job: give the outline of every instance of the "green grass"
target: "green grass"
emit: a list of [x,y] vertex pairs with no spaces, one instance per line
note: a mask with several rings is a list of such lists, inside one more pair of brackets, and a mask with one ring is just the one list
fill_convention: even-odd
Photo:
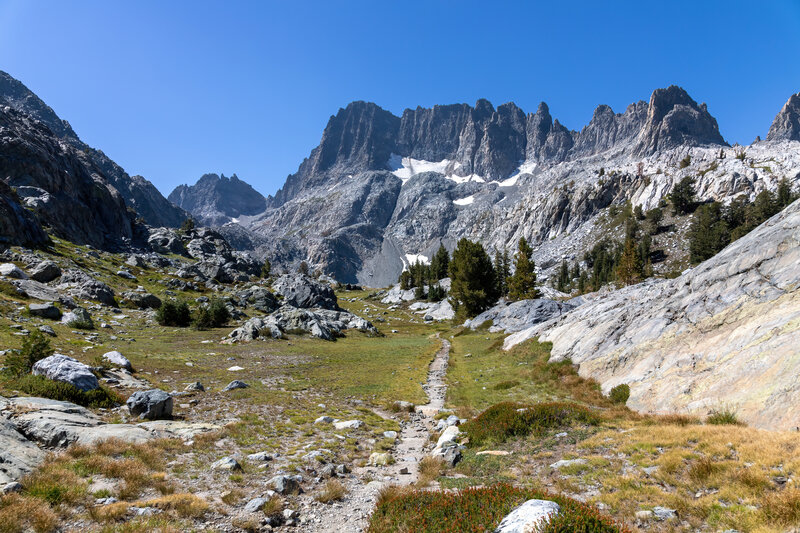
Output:
[[447,403],[449,407],[462,409],[466,413],[474,413],[495,404],[506,401],[530,403],[537,402],[572,400],[595,406],[611,406],[611,401],[603,396],[597,383],[578,377],[570,361],[548,364],[551,344],[532,341],[526,342],[506,352],[502,348],[503,334],[489,333],[485,330],[460,331],[451,338],[452,346],[447,378],[448,384]]
[[469,438],[471,446],[479,446],[490,443],[501,443],[512,437],[526,436],[530,434],[539,435],[548,429],[559,428],[576,424],[587,424],[591,425],[599,423],[598,417],[587,408],[576,404],[561,402],[552,402],[529,405],[510,402],[502,402],[491,407],[473,419],[462,425],[462,429]]
[[494,530],[503,518],[517,506],[529,499],[542,499],[554,501],[561,507],[561,512],[540,529],[541,533],[564,533],[568,532],[605,533],[628,532],[627,528],[615,524],[610,518],[601,516],[595,509],[570,498],[534,489],[519,488],[506,484],[499,484],[490,487],[468,488],[458,492],[447,492],[423,490],[394,489],[384,490],[380,497],[367,529],[368,533],[397,533],[409,531],[424,531],[428,533],[463,532],[482,532]]

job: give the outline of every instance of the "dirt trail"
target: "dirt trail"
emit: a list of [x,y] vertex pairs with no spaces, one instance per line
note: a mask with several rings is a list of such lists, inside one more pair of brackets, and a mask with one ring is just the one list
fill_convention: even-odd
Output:
[[[397,443],[392,453],[395,463],[385,467],[361,467],[354,470],[354,476],[343,481],[349,492],[344,500],[335,504],[320,505],[309,511],[313,516],[310,521],[295,530],[314,532],[361,532],[367,527],[369,515],[374,506],[378,494],[385,485],[409,485],[417,480],[419,462],[433,446],[429,438],[434,425],[434,417],[443,408],[446,394],[445,380],[451,344],[446,340],[442,340],[442,345],[429,367],[428,376],[423,388],[428,397],[428,404],[417,406],[415,412],[410,413],[408,420],[402,423]],[[371,475],[375,480],[365,484],[359,480]]]

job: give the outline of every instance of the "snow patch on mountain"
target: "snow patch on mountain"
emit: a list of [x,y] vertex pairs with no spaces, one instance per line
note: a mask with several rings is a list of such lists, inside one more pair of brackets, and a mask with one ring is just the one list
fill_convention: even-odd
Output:
[[485,178],[476,174],[472,174],[465,176],[460,176],[455,173],[462,167],[461,163],[448,159],[436,162],[415,159],[410,157],[405,157],[395,154],[391,154],[387,164],[391,172],[405,183],[414,176],[426,172],[435,172],[443,175],[448,179],[460,184],[472,181],[482,183],[486,182]]
[[467,196],[469,197],[458,199],[453,201],[453,204],[461,206],[471,205],[474,201],[474,195]]

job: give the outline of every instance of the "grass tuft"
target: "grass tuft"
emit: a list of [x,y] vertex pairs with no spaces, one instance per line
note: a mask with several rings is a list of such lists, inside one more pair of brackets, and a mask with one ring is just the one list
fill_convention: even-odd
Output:
[[333,479],[329,479],[315,496],[315,498],[318,502],[325,503],[341,500],[347,492],[346,488],[340,481]]

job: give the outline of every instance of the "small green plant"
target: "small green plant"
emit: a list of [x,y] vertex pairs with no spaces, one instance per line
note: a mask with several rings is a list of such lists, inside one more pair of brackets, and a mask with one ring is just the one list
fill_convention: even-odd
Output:
[[191,232],[196,226],[195,222],[193,218],[189,217],[189,218],[185,219],[182,224],[179,231],[184,234]]
[[87,407],[98,408],[112,408],[124,401],[115,393],[102,387],[85,392],[68,383],[51,380],[43,376],[25,375],[13,380],[14,387],[32,396],[44,397],[55,400],[70,402]]
[[5,369],[8,374],[17,377],[30,373],[33,367],[36,362],[53,354],[54,352],[50,345],[49,339],[44,334],[37,330],[33,330],[23,341],[20,351],[12,351],[6,356],[5,363]]
[[76,329],[87,330],[91,330],[95,329],[93,321],[89,319],[77,319],[79,320],[74,320],[69,323],[69,326]]
[[270,277],[271,273],[271,263],[270,263],[269,259],[265,258],[264,263],[262,266],[261,271],[261,278],[266,279]]
[[706,424],[719,425],[743,425],[738,419],[736,411],[730,407],[724,406],[718,408],[712,409],[706,419]]
[[384,489],[380,494],[368,527],[368,533],[390,533],[409,531],[423,531],[433,533],[456,532],[482,532],[494,530],[505,516],[520,504],[529,499],[538,499],[554,501],[560,506],[560,513],[536,529],[542,533],[582,532],[587,533],[625,533],[629,531],[625,526],[615,524],[612,519],[602,516],[592,507],[567,497],[533,489],[518,488],[507,484],[499,484],[488,487],[471,487],[457,492],[447,492],[422,489],[413,490],[394,486]]
[[191,313],[187,303],[182,301],[164,301],[156,312],[156,320],[161,326],[188,327],[191,323]]
[[463,425],[462,429],[468,436],[470,440],[470,445],[478,446],[487,442],[502,442],[513,436],[525,436],[531,433],[538,434],[548,429],[566,426],[576,422],[591,424],[597,423],[597,417],[587,408],[576,404],[561,402],[553,402],[528,405],[509,402],[502,402],[487,409],[476,417]]
[[629,385],[625,384],[621,384],[612,388],[609,393],[609,397],[614,403],[619,404],[625,404],[629,398],[630,394],[630,389]]
[[679,166],[680,169],[687,168],[691,163],[691,155],[687,155],[685,158],[680,161]]
[[507,390],[517,386],[521,383],[516,380],[506,380],[508,381],[503,381],[496,384],[493,387],[494,390]]

